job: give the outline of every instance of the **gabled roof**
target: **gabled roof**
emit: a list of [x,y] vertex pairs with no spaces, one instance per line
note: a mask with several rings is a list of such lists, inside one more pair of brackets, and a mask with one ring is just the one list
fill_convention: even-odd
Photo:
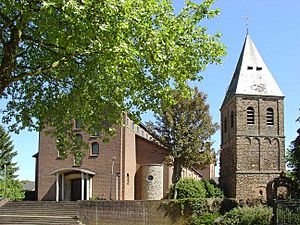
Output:
[[262,58],[259,52],[255,46],[249,34],[247,34],[237,65],[230,84],[223,102],[222,106],[230,99],[235,95],[248,95],[267,96],[271,96],[284,97],[284,96],[268,68]]

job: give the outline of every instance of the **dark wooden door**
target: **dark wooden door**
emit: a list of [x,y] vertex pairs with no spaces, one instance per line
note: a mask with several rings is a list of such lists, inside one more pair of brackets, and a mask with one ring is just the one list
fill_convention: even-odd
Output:
[[71,200],[74,201],[81,200],[81,179],[73,179],[71,182]]

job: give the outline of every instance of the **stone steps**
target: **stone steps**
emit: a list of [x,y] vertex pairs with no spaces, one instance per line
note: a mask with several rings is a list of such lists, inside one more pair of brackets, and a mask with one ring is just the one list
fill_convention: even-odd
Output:
[[0,207],[0,224],[25,224],[38,225],[42,224],[49,225],[53,224],[67,225],[71,225],[80,224],[77,219],[77,208],[78,206],[76,202],[30,202],[23,201],[25,202],[8,202]]

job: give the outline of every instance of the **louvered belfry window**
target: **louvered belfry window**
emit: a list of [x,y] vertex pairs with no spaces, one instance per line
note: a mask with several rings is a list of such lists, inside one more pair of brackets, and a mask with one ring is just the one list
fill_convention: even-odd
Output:
[[253,107],[248,107],[247,110],[247,124],[254,124],[255,120],[254,109]]
[[274,125],[274,112],[272,108],[268,108],[266,113],[267,125]]

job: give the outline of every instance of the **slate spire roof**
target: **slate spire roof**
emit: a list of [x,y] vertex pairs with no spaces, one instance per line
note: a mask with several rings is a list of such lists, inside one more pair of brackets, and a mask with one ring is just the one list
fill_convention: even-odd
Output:
[[230,84],[223,102],[222,107],[233,95],[246,95],[269,96],[273,96],[284,97],[284,96],[278,85],[272,75],[262,58],[259,52],[255,46],[249,34],[247,34],[237,65]]

